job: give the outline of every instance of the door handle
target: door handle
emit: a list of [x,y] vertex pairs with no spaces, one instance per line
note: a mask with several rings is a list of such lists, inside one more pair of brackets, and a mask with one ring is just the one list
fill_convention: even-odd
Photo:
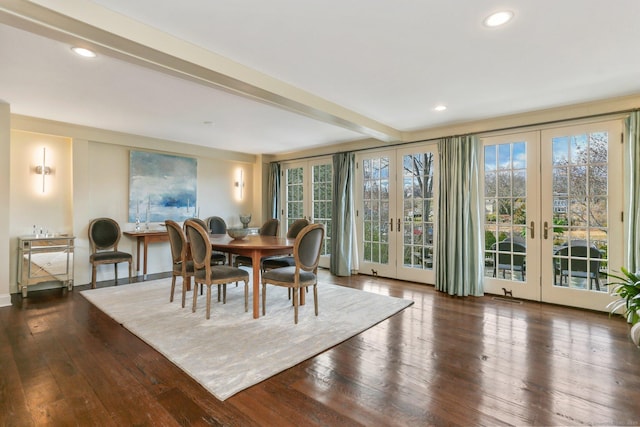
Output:
[[548,222],[546,221],[544,222],[543,233],[543,237],[546,241],[548,238],[548,231],[549,227],[548,226]]
[[391,217],[390,222],[390,231],[393,232],[393,220]]
[[397,230],[399,233],[401,226],[401,220],[399,217],[397,220]]
[[535,225],[534,221],[531,221],[530,223],[530,227],[527,227],[530,229],[531,235],[531,239],[534,239],[535,237]]

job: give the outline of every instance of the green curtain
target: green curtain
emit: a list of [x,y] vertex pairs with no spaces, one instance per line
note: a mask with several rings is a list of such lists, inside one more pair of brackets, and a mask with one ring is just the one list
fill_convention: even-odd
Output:
[[473,136],[445,138],[439,142],[439,198],[438,245],[436,249],[436,289],[451,295],[464,296],[470,295],[479,296],[483,295],[483,274],[482,221],[480,176],[479,159],[481,150],[479,138]]
[[269,170],[267,187],[268,207],[270,218],[275,218],[280,219],[280,206],[281,202],[280,191],[280,164],[276,162],[272,162],[269,166]]
[[627,210],[625,217],[626,229],[626,246],[627,250],[626,263],[625,267],[629,270],[633,272],[640,270],[640,159],[640,112],[634,110],[625,121],[626,127],[626,132],[628,140],[625,148],[626,168]]
[[353,188],[355,181],[355,153],[346,152],[333,155],[333,199],[330,246],[330,270],[332,274],[339,276],[350,276],[352,269],[352,260],[354,232],[354,220],[353,213],[354,209]]

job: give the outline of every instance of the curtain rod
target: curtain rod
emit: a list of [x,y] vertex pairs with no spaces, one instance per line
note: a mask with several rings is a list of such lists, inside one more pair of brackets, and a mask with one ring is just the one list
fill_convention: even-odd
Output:
[[385,146],[376,147],[362,148],[351,150],[339,151],[329,154],[322,154],[305,156],[279,161],[277,163],[310,159],[329,156],[336,154],[351,152],[354,153],[382,148],[391,148],[427,142],[432,142],[447,138],[487,134],[497,132],[501,132],[519,129],[523,130],[532,127],[546,126],[555,124],[566,123],[579,120],[593,119],[630,113],[640,111],[640,108],[635,108],[611,112],[594,114],[566,119],[559,119],[533,123],[525,125],[517,125],[480,131],[461,134],[437,137],[421,140],[402,142]]

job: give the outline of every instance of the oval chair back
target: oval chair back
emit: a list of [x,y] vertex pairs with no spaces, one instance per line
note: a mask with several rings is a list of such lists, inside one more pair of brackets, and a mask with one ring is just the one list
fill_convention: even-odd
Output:
[[206,230],[208,229],[206,222],[199,218],[193,217],[186,220],[185,221],[184,226],[185,234],[187,234],[186,231],[186,221],[193,221],[200,225],[200,226]]
[[311,271],[316,272],[318,267],[325,230],[323,224],[311,224],[302,229],[298,235],[294,247],[294,258],[296,262],[296,269],[300,269],[306,271]]
[[279,225],[279,220],[274,218],[265,222],[259,230],[259,235],[264,236],[276,236],[278,235]]
[[208,218],[207,222],[208,224],[208,228],[212,234],[226,234],[227,230],[227,226],[225,221],[221,217],[217,216],[213,216]]
[[120,228],[117,222],[110,218],[98,218],[91,221],[89,228],[89,238],[91,245],[92,253],[102,250],[111,249],[117,250],[117,246],[121,237]]
[[191,254],[194,264],[194,270],[200,270],[204,269],[207,270],[207,275],[210,275],[210,262],[212,249],[208,238],[208,234],[205,227],[199,222],[191,219],[185,221],[184,225],[186,230],[186,234],[191,248]]
[[302,229],[309,225],[309,221],[307,219],[301,218],[303,219],[298,219],[293,222],[289,227],[287,234],[287,238],[291,239],[295,239],[298,235]]

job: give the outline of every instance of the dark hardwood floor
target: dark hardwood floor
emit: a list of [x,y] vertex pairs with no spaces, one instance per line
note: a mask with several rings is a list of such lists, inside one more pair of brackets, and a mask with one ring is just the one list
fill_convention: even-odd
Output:
[[70,292],[62,289],[32,292],[26,300],[14,294],[12,307],[0,308],[0,426],[53,425],[159,426],[194,425],[340,426],[345,425],[387,426],[404,425],[498,426],[503,425],[640,425],[640,351],[628,339],[628,327],[621,317],[531,302],[517,303],[500,301],[489,296],[460,298],[438,293],[433,287],[368,276],[337,278],[322,271],[322,281],[415,300],[415,305],[357,336],[313,358],[221,402],[165,358],[86,301],[77,290]]

